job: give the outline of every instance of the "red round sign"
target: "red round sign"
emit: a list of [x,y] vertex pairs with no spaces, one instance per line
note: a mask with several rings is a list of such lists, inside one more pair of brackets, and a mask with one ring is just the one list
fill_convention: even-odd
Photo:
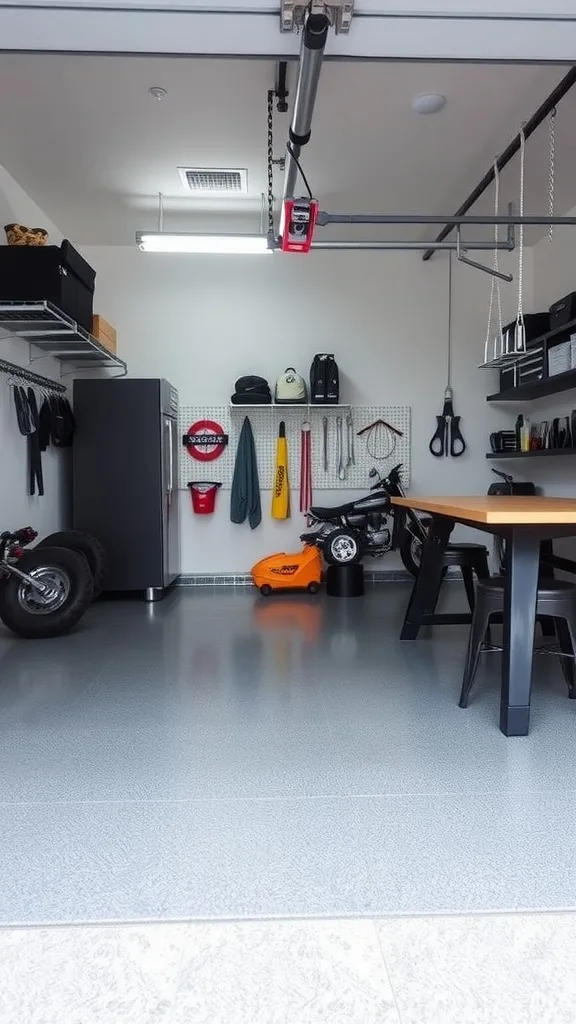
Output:
[[213,461],[223,453],[228,442],[228,437],[220,424],[209,420],[200,420],[191,425],[184,439],[188,452],[192,457],[200,461]]

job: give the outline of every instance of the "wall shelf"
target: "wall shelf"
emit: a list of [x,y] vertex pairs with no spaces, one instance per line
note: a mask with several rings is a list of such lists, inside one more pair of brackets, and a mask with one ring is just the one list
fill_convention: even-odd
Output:
[[576,389],[576,368],[561,374],[543,378],[539,380],[487,396],[487,402],[515,402],[530,401],[563,392]]
[[121,369],[124,375],[128,372],[126,363],[103,346],[91,335],[80,327],[56,307],[46,301],[14,302],[0,301],[0,327],[16,338],[36,347],[57,360],[68,363],[79,369],[96,368],[96,367]]
[[554,449],[542,449],[532,450],[527,452],[514,450],[509,452],[487,453],[485,459],[494,460],[501,460],[503,461],[511,459],[562,456],[576,456],[576,448],[556,448]]
[[313,410],[317,409],[324,410],[328,410],[343,409],[348,410],[351,408],[350,404],[341,404],[327,403],[323,404],[317,403],[298,403],[288,404],[272,402],[270,403],[253,403],[239,404],[230,402],[229,406],[231,410],[238,409],[264,410],[271,409],[278,409],[283,411],[300,410]]

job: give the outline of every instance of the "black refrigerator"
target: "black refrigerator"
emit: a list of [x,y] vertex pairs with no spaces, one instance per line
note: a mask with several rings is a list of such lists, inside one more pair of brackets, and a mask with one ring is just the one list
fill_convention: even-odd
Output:
[[95,535],[106,548],[110,563],[106,591],[143,591],[148,601],[158,599],[180,573],[180,545],[178,489],[178,392],[169,382],[159,379],[83,379],[74,381],[74,413],[76,424],[73,449],[73,509],[74,527]]

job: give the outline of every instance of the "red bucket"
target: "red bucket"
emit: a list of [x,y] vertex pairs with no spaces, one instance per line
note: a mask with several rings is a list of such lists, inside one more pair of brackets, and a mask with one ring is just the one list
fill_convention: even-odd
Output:
[[221,482],[199,481],[188,482],[191,495],[193,512],[197,514],[205,515],[214,513],[215,509],[215,502],[217,490],[221,486]]

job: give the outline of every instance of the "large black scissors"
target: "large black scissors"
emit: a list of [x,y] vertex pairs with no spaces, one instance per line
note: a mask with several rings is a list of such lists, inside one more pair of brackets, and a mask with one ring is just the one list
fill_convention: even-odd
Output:
[[430,441],[429,448],[431,454],[437,457],[445,456],[460,457],[466,449],[466,444],[460,429],[460,416],[455,416],[453,408],[453,393],[451,387],[446,387],[444,394],[444,402],[442,414],[436,417],[437,427],[435,432]]

